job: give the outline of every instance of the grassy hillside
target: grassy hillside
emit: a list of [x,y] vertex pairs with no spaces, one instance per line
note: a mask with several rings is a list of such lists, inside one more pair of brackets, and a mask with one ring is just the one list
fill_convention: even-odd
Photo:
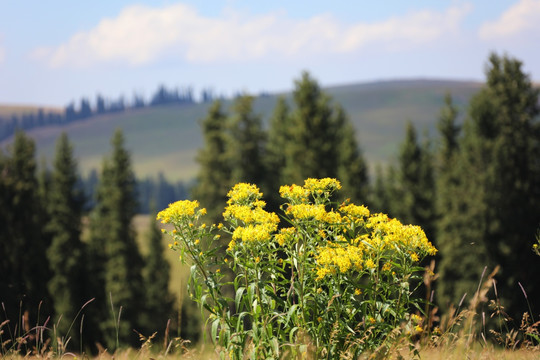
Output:
[[[100,168],[103,157],[110,149],[109,139],[116,128],[122,128],[126,137],[127,147],[132,152],[135,170],[138,176],[152,176],[161,171],[171,180],[182,179],[187,180],[193,178],[197,171],[195,156],[202,143],[199,120],[206,115],[209,104],[198,104],[194,105],[174,105],[148,108],[101,116],[59,127],[49,127],[30,130],[29,134],[37,141],[38,157],[46,157],[49,161],[53,157],[56,138],[62,131],[66,131],[75,146],[75,153],[79,160],[79,166],[84,174],[93,168]],[[356,128],[359,141],[369,162],[387,162],[394,157],[404,134],[404,126],[407,120],[413,121],[419,129],[427,129],[434,133],[435,125],[446,91],[450,91],[459,107],[465,107],[468,100],[480,87],[479,83],[452,81],[424,80],[408,80],[357,84],[329,87],[325,89],[334,100],[342,104]],[[256,98],[255,111],[263,116],[266,121],[271,114],[276,102],[277,95]],[[0,143],[5,148],[11,139]],[[225,108],[230,107],[230,101],[225,101]],[[290,94],[282,94],[288,97],[290,102]]]

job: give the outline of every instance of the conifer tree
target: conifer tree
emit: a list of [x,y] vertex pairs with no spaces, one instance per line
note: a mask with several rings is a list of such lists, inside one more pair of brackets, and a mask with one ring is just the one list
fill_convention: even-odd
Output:
[[282,170],[285,167],[288,154],[285,153],[290,137],[289,127],[290,123],[290,109],[284,97],[280,96],[277,101],[270,119],[270,123],[268,133],[268,140],[266,144],[266,166],[267,172],[266,183],[263,192],[266,196],[265,197],[268,201],[268,209],[274,212],[278,210],[281,203],[281,198],[279,195],[279,187],[287,182],[283,177]]
[[266,133],[262,131],[261,119],[259,115],[254,114],[253,109],[253,97],[248,95],[243,95],[236,98],[232,106],[232,111],[228,121],[229,122],[228,129],[230,133],[228,145],[229,159],[231,166],[231,182],[234,184],[240,182],[245,182],[255,184],[261,186],[266,175],[264,163],[263,159],[266,139]]
[[[78,327],[74,322],[77,314],[81,307],[87,299],[83,299],[85,278],[84,257],[84,249],[80,237],[83,200],[83,195],[77,187],[77,166],[73,154],[73,149],[66,134],[62,133],[57,142],[53,171],[51,175],[50,190],[47,197],[49,220],[46,229],[52,240],[47,252],[47,256],[52,272],[52,276],[48,284],[48,288],[54,303],[55,317],[54,324],[57,324],[57,336],[66,338],[71,337],[73,343],[78,344]],[[73,326],[73,331],[68,334],[68,330]]]
[[48,265],[45,255],[46,244],[43,235],[44,225],[42,221],[43,210],[38,191],[38,182],[36,176],[35,143],[21,131],[18,131],[15,136],[10,155],[2,159],[3,166],[0,183],[4,191],[2,197],[3,222],[5,226],[1,232],[3,247],[4,267],[0,282],[2,281],[0,299],[3,303],[9,319],[14,324],[18,324],[19,314],[27,312],[30,316],[28,324],[36,324],[38,312],[45,317],[38,320],[43,321],[50,312],[51,306],[46,286],[50,276]]
[[399,165],[397,187],[397,199],[392,199],[391,209],[392,215],[398,218],[403,222],[422,226],[431,242],[434,237],[435,213],[435,187],[433,169],[433,162],[428,141],[423,146],[419,144],[414,126],[411,122],[408,122],[406,129],[406,135],[405,140],[401,147],[399,158]]
[[221,215],[227,200],[226,195],[232,186],[231,173],[231,165],[229,157],[228,146],[230,142],[229,134],[227,131],[227,116],[222,110],[222,103],[218,100],[213,103],[210,107],[207,116],[202,121],[202,128],[203,132],[204,146],[197,155],[197,161],[200,166],[196,184],[192,190],[192,197],[200,201],[201,205],[207,209],[209,221],[216,223],[222,219]]
[[144,292],[145,305],[142,317],[141,325],[145,335],[150,336],[153,332],[158,331],[160,339],[163,337],[168,320],[174,318],[173,305],[174,299],[169,290],[170,270],[170,265],[164,255],[164,249],[162,241],[162,233],[157,224],[155,215],[150,216],[151,221],[146,235],[146,239],[148,246],[148,252],[143,270]]
[[335,114],[330,103],[329,97],[323,92],[318,84],[308,73],[304,72],[299,80],[295,81],[295,88],[293,95],[295,106],[290,118],[289,133],[289,140],[284,149],[286,156],[286,164],[282,171],[284,183],[293,183],[302,184],[305,179],[311,177],[315,178],[332,177],[338,177],[338,162],[339,146],[337,141],[338,137]]
[[355,136],[355,130],[352,124],[349,120],[344,110],[340,105],[336,105],[335,109],[336,115],[336,124],[338,131],[338,169],[337,178],[341,181],[343,188],[343,195],[351,199],[353,202],[367,204],[369,190],[368,185],[369,181],[368,176],[367,166]]
[[353,128],[342,107],[337,104],[333,104],[329,96],[321,90],[318,83],[305,71],[299,80],[295,81],[295,88],[293,96],[295,106],[290,115],[285,117],[285,111],[277,109],[275,115],[276,121],[273,122],[270,130],[272,147],[270,151],[276,151],[281,145],[281,154],[279,159],[284,160],[283,168],[271,169],[281,173],[279,177],[283,183],[294,183],[301,184],[307,178],[312,177],[316,178],[331,177],[339,178],[343,184],[343,193],[357,201],[365,201],[367,196],[367,173],[365,163],[355,138]]
[[383,170],[382,164],[376,164],[375,169],[375,178],[373,187],[373,191],[369,201],[370,205],[370,210],[373,212],[382,212],[388,214],[390,209],[390,197],[389,180],[390,176],[385,177]]
[[105,318],[100,322],[106,344],[112,349],[117,345],[117,337],[120,344],[129,344],[134,345],[138,343],[137,335],[132,331],[139,329],[138,318],[143,308],[143,287],[142,272],[143,262],[136,241],[132,220],[137,210],[137,205],[135,193],[135,179],[131,166],[130,156],[124,147],[124,138],[121,130],[116,130],[111,142],[113,149],[110,157],[104,160],[102,173],[98,189],[98,197],[92,220],[92,244],[93,266],[98,273],[101,265],[103,270],[97,274],[97,279],[103,281],[104,289],[95,289],[101,303],[102,310],[106,309]]
[[[454,242],[442,256],[447,259],[441,265],[442,282],[448,284],[453,281],[458,287],[473,293],[475,289],[468,273],[474,273],[477,282],[483,267],[502,266],[497,277],[498,294],[509,313],[515,318],[527,309],[524,297],[519,284],[526,290],[534,310],[540,308],[540,286],[535,278],[540,270],[540,264],[535,260],[530,248],[538,227],[538,215],[540,211],[540,164],[538,160],[540,137],[538,115],[540,111],[538,105],[539,90],[533,87],[528,75],[523,73],[521,61],[492,54],[489,59],[486,85],[471,101],[467,119],[464,125],[464,136],[460,149],[459,165],[460,179],[453,198],[458,203],[452,207],[459,210],[452,219],[461,243]],[[462,252],[469,255],[477,252],[475,264],[470,258],[471,268],[463,268]],[[455,289],[447,288],[442,295],[451,300]]]

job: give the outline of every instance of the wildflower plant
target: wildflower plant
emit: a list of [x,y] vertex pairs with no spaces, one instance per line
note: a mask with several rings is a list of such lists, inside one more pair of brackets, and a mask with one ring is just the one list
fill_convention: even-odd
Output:
[[[173,238],[170,248],[180,251],[182,259],[191,262],[190,290],[192,297],[211,314],[207,321],[212,339],[223,358],[275,358],[309,352],[317,358],[335,358],[345,353],[357,355],[364,351],[380,347],[397,328],[413,336],[423,330],[413,312],[420,311],[419,300],[413,297],[412,280],[419,279],[424,269],[417,264],[427,255],[434,255],[436,251],[419,226],[402,224],[384,214],[373,214],[364,206],[346,202],[339,205],[332,202],[332,195],[342,187],[336,179],[306,179],[304,185],[281,186],[280,195],[285,201],[281,208],[284,215],[281,221],[275,213],[267,212],[259,189],[252,184],[238,183],[228,194],[228,202],[223,214],[224,224],[205,227],[201,217],[207,212],[195,201],[178,201],[158,214],[158,219],[175,227],[167,233]],[[225,252],[219,251],[219,231],[229,234],[231,239]],[[234,287],[233,297],[226,297],[226,286]],[[228,281],[222,273],[228,268],[234,277]]]

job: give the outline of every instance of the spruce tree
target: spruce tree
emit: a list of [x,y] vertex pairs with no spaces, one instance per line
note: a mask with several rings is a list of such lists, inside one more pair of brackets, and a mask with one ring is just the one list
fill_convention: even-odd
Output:
[[207,116],[202,121],[202,126],[204,143],[204,147],[200,149],[196,159],[200,166],[196,184],[192,190],[192,198],[197,199],[208,212],[207,218],[214,223],[220,222],[222,218],[221,214],[226,204],[227,199],[226,195],[233,184],[231,178],[232,175],[229,149],[230,139],[227,129],[227,116],[222,110],[222,105],[220,101],[215,101],[210,107]]
[[282,171],[284,181],[289,184],[291,183],[302,184],[305,179],[310,177],[314,178],[337,177],[338,163],[338,148],[336,140],[338,131],[336,124],[335,115],[331,106],[329,97],[323,92],[318,84],[308,73],[304,72],[299,80],[295,81],[295,88],[293,92],[295,107],[292,112],[288,128],[289,132],[289,140],[284,149],[286,156],[286,164]]
[[[50,276],[47,260],[45,256],[46,242],[43,233],[44,228],[43,219],[43,205],[40,200],[36,172],[35,145],[33,140],[28,137],[21,131],[16,132],[10,155],[2,158],[1,186],[3,191],[1,208],[3,212],[2,221],[5,225],[1,232],[3,247],[3,271],[0,282],[1,286],[0,300],[4,305],[8,318],[14,326],[19,323],[20,315],[27,312],[29,316],[27,325],[31,326],[39,321],[41,325],[51,311],[51,304],[46,285]],[[42,316],[39,320],[38,313]]]
[[[353,129],[343,109],[338,105],[333,103],[331,99],[308,73],[304,72],[299,80],[295,81],[295,89],[293,93],[294,107],[290,115],[281,122],[272,123],[273,127],[282,127],[282,129],[271,129],[269,133],[280,134],[279,139],[283,140],[282,149],[281,159],[286,160],[282,169],[272,169],[281,173],[280,177],[283,183],[293,183],[302,184],[305,179],[310,177],[317,178],[331,177],[338,178],[343,177],[344,193],[361,201],[365,201],[367,180],[365,164],[355,138]],[[273,144],[274,149],[278,148]]]
[[280,96],[277,101],[270,119],[270,123],[268,133],[268,140],[266,144],[266,154],[265,158],[267,171],[266,182],[263,192],[266,196],[265,197],[268,201],[268,209],[271,211],[278,211],[282,199],[279,194],[279,188],[287,182],[283,177],[282,170],[286,164],[287,155],[285,151],[290,140],[290,134],[289,130],[290,120],[290,109],[284,97]]
[[263,158],[265,149],[266,133],[262,130],[261,119],[259,115],[254,114],[253,109],[253,97],[248,95],[243,95],[236,98],[232,106],[229,121],[228,130],[230,134],[228,145],[229,161],[231,165],[231,182],[234,184],[240,182],[245,182],[255,184],[262,188],[263,181],[266,175]]
[[[72,338],[72,342],[77,346],[78,330],[79,326],[75,322],[77,313],[87,299],[83,299],[85,278],[84,257],[84,249],[80,237],[83,200],[83,195],[77,185],[77,166],[73,154],[73,149],[66,134],[62,133],[57,142],[53,171],[51,175],[50,190],[47,197],[49,220],[46,229],[52,240],[51,244],[47,250],[47,256],[52,272],[52,276],[48,284],[48,288],[54,303],[55,317],[54,324],[57,324],[57,337]],[[73,331],[68,332],[73,325]]]
[[370,197],[370,210],[373,212],[380,212],[388,214],[390,209],[390,197],[389,180],[390,176],[385,176],[382,165],[380,164],[376,164],[375,169],[375,178],[373,186],[373,191]]
[[170,270],[170,265],[164,255],[164,249],[162,239],[162,233],[157,224],[155,215],[150,216],[151,221],[145,237],[148,245],[148,252],[143,270],[144,290],[144,311],[142,315],[141,325],[145,335],[148,336],[157,330],[159,338],[163,338],[164,332],[168,320],[174,318],[173,307],[174,299],[169,290]]
[[102,173],[98,189],[97,203],[91,220],[93,221],[91,238],[92,244],[93,267],[100,273],[96,275],[99,280],[103,281],[103,290],[96,289],[96,293],[99,297],[102,309],[106,309],[105,317],[100,324],[106,344],[111,348],[115,348],[117,343],[135,345],[139,342],[134,330],[139,329],[138,319],[143,307],[143,287],[142,272],[143,262],[136,241],[136,236],[132,221],[138,207],[135,192],[135,179],[131,166],[130,155],[124,147],[124,138],[121,130],[116,130],[111,142],[113,148],[111,156],[104,160]]
[[397,189],[396,188],[398,198],[392,200],[391,209],[392,215],[400,219],[402,222],[421,226],[430,240],[434,239],[435,211],[435,188],[432,157],[428,141],[421,146],[418,141],[416,131],[412,123],[408,121],[406,129],[406,136],[400,150]]
[[369,191],[368,186],[369,183],[367,166],[355,136],[355,130],[352,124],[349,120],[344,110],[340,105],[336,105],[335,109],[336,117],[336,124],[338,131],[338,160],[337,178],[341,181],[343,188],[343,195],[349,198],[356,203],[367,204]]
[[[536,279],[540,266],[530,250],[538,225],[538,215],[540,211],[540,164],[538,160],[540,137],[538,117],[539,112],[538,103],[539,90],[533,87],[529,78],[522,70],[521,61],[492,54],[489,59],[486,85],[471,101],[467,118],[464,125],[464,137],[460,145],[460,154],[457,165],[460,176],[452,198],[455,202],[451,208],[454,216],[450,217],[456,236],[441,253],[444,261],[441,265],[443,296],[449,301],[457,296],[451,292],[457,290],[473,292],[483,267],[500,265],[501,269],[496,277],[499,297],[511,316],[518,317],[528,309],[519,283],[526,290],[534,312],[540,308],[540,287]],[[452,283],[456,284],[453,289],[447,285]],[[464,262],[462,255],[470,259]]]

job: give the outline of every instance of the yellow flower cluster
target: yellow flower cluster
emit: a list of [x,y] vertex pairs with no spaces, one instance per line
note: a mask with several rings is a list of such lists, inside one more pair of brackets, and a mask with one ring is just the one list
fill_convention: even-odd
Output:
[[225,220],[237,219],[247,224],[252,223],[267,223],[265,222],[278,223],[279,219],[275,213],[271,213],[267,212],[263,209],[261,205],[254,204],[254,206],[246,205],[240,205],[235,204],[227,206],[223,215]]
[[291,215],[296,219],[306,220],[307,219],[313,219],[321,221],[326,217],[326,211],[324,205],[300,204],[292,205],[288,206],[285,212],[287,215]]
[[[161,220],[162,223],[171,223],[178,220],[190,218],[195,215],[195,211],[199,206],[199,201],[182,200],[171,204],[165,209],[161,211],[157,214],[157,220]],[[206,214],[206,209],[203,208],[198,211],[202,215]]]
[[272,233],[277,230],[279,219],[275,213],[270,213],[264,210],[265,202],[261,200],[262,195],[256,185],[243,183],[239,183],[228,193],[229,199],[223,215],[226,221],[239,221],[240,225],[236,227],[232,235],[232,239],[229,244],[228,251],[234,249],[238,240],[248,244],[266,242],[272,239]]
[[245,183],[238,183],[229,191],[227,195],[229,199],[227,203],[228,205],[239,204],[250,204],[258,200],[262,197],[262,193],[261,193],[256,185]]
[[[350,205],[341,206],[340,210],[344,215],[343,219],[350,218],[356,218],[363,226],[356,227],[360,233],[355,231],[356,235],[347,235],[347,228],[344,223],[340,230],[343,235],[334,233],[332,239],[324,246],[320,246],[317,250],[316,260],[317,264],[317,280],[323,279],[327,274],[344,273],[352,271],[373,270],[378,268],[377,260],[384,252],[388,258],[397,250],[407,254],[411,262],[418,262],[421,255],[434,255],[437,251],[427,239],[424,232],[420,227],[411,225],[404,225],[396,219],[392,219],[384,214],[374,214],[370,216],[369,210],[363,206]],[[390,262],[385,262],[381,271],[389,272],[392,266]],[[315,207],[323,205],[313,205],[305,204],[304,207],[310,206]],[[309,214],[308,210],[301,213],[298,209],[299,214]],[[322,220],[323,215],[318,215],[317,219]],[[294,215],[294,211],[289,211]]]
[[340,206],[339,210],[345,215],[353,219],[362,219],[370,216],[370,211],[365,206],[361,205],[349,204],[344,205]]
[[297,234],[296,228],[294,227],[290,227],[286,228],[282,228],[279,233],[275,235],[275,239],[281,247],[282,246],[286,243],[289,242],[294,239]]
[[305,179],[304,188],[314,194],[325,192],[329,192],[341,189],[341,184],[337,179],[331,178],[316,179],[312,178]]
[[332,274],[336,272],[336,269],[342,273],[346,273],[350,271],[360,271],[363,267],[364,263],[363,258],[363,246],[354,246],[350,245],[346,247],[341,247],[329,245],[330,246],[319,247],[316,259],[318,265],[317,272],[317,281],[323,278],[328,274]]
[[267,223],[265,224],[252,224],[245,226],[240,226],[236,228],[232,235],[232,239],[235,240],[241,239],[242,241],[247,243],[264,242],[270,240],[273,232],[277,231],[277,224],[273,223]]
[[309,195],[309,191],[303,187],[294,184],[289,186],[281,186],[279,191],[282,198],[288,199],[294,203],[304,203],[308,202]]
[[413,252],[418,252],[429,255],[435,255],[437,250],[428,240],[423,230],[419,226],[413,225],[403,225],[399,220],[390,218],[384,214],[376,214],[367,219],[366,228],[371,229],[372,237],[366,241],[373,246],[382,250],[385,248],[393,248],[397,245],[405,249],[413,249],[411,256],[414,261],[418,261],[418,255]]

